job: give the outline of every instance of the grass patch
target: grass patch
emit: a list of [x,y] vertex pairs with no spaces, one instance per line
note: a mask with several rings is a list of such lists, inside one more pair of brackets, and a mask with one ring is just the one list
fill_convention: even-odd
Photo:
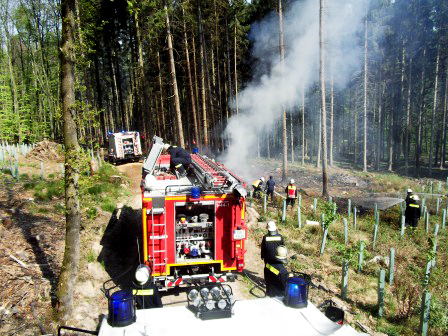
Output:
[[39,201],[48,201],[54,198],[59,198],[64,195],[64,185],[63,181],[59,180],[57,181],[43,181],[39,183],[35,184],[33,188],[35,192],[34,193],[35,198]]
[[94,262],[96,258],[94,253],[92,252],[94,251],[89,251],[89,252],[86,257],[88,263],[90,263]]
[[45,208],[39,208],[38,207],[37,212],[43,214],[47,214],[51,211],[49,209]]
[[[287,212],[286,221],[281,223],[282,208],[280,201],[277,208],[268,207],[268,212],[259,219],[264,222],[272,218],[276,221],[279,231],[283,236],[290,256],[295,256],[288,264],[290,269],[304,272],[311,275],[313,279],[321,281],[338,294],[340,285],[343,259],[350,260],[348,291],[349,303],[358,314],[357,319],[364,321],[377,331],[381,331],[391,335],[413,335],[419,328],[420,318],[419,313],[423,287],[422,283],[426,261],[430,254],[431,246],[428,241],[434,234],[435,225],[440,224],[439,230],[436,259],[437,265],[431,272],[428,288],[432,295],[432,303],[430,321],[430,335],[443,336],[448,328],[448,287],[445,274],[448,268],[448,244],[446,244],[448,229],[441,229],[442,211],[446,206],[446,201],[442,200],[438,214],[436,214],[437,202],[428,198],[426,202],[431,212],[428,234],[425,230],[425,224],[422,217],[416,232],[405,232],[404,238],[400,236],[400,226],[401,214],[400,207],[396,206],[380,212],[379,228],[376,244],[373,248],[374,215],[372,210],[359,212],[357,218],[357,228],[353,228],[353,214],[348,220],[348,244],[345,246],[343,218],[347,216],[347,210],[343,207],[329,227],[328,237],[324,256],[318,257],[322,238],[322,228],[318,226],[305,225],[306,220],[320,219],[320,215],[326,211],[325,202],[318,198],[316,215],[311,207],[314,197],[303,195],[302,200],[302,229],[297,228],[297,210]],[[410,187],[414,190],[421,190],[421,182],[389,174],[368,173],[368,177],[375,182],[372,192],[391,192],[403,194],[406,188]],[[385,307],[384,318],[377,318],[377,297],[378,275],[380,269],[386,269]],[[390,248],[395,248],[395,270],[394,283],[391,287],[388,283]],[[357,273],[360,240],[365,242],[363,268],[361,272]],[[251,228],[250,235],[259,242],[266,230],[257,227]],[[311,291],[311,301],[318,302],[328,298],[323,292]],[[254,202],[254,207],[263,215],[263,202]]]
[[104,211],[108,212],[113,213],[116,207],[116,202],[115,202],[110,198],[106,198],[101,204],[101,209]]
[[64,213],[65,211],[65,205],[63,204],[58,203],[53,206],[53,207],[56,212],[60,213]]

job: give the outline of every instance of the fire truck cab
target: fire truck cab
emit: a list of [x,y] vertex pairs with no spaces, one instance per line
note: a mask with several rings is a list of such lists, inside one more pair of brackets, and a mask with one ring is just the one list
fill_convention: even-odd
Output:
[[244,267],[244,245],[247,234],[245,222],[245,199],[247,194],[244,181],[229,171],[221,164],[201,154],[191,154],[192,161],[187,177],[177,178],[170,170],[170,155],[162,155],[164,144],[162,138],[154,137],[151,151],[143,164],[142,199],[143,260],[150,268],[155,281],[162,291],[176,286],[212,282],[234,281],[237,272],[241,272]]

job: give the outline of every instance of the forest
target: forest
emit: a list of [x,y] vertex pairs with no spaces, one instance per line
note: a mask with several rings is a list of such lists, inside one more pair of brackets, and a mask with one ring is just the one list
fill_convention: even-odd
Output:
[[[446,177],[448,86],[448,1],[436,0],[13,0],[0,0],[0,150],[4,183],[0,183],[0,238],[8,233],[8,248],[0,256],[10,263],[4,287],[20,284],[12,267],[25,267],[26,253],[33,252],[36,270],[33,284],[35,304],[43,290],[41,306],[21,305],[30,312],[44,335],[46,321],[56,313],[60,322],[67,321],[77,307],[77,281],[87,281],[88,267],[106,268],[100,259],[100,239],[109,217],[116,220],[120,202],[131,194],[141,203],[140,165],[105,166],[96,171],[91,162],[104,163],[100,154],[111,132],[138,131],[142,137],[144,154],[148,153],[154,135],[189,150],[197,147],[246,179],[273,174],[283,186],[291,176],[299,177],[303,204],[298,203],[298,213],[280,216],[281,200],[267,208],[266,201],[254,200],[254,207],[264,214],[252,215],[252,241],[263,236],[259,224],[275,217],[296,240],[289,243],[290,250],[305,251],[304,262],[296,265],[320,275],[322,264],[311,257],[318,244],[319,229],[296,230],[295,220],[301,223],[301,208],[307,218],[315,220],[335,198],[349,198],[337,215],[350,217],[352,196],[377,191],[401,196],[404,187],[416,189],[423,195],[425,230],[405,240],[403,208],[383,212],[381,222],[388,223],[375,250],[380,212],[359,211],[360,225],[357,229],[357,211],[354,207],[350,247],[341,222],[329,242],[330,255],[324,261],[337,268],[343,260],[352,260],[358,245],[361,251],[375,229],[371,252],[386,255],[393,244],[399,248],[401,282],[394,288],[399,307],[390,302],[387,321],[379,320],[381,329],[400,327],[396,333],[418,330],[415,307],[427,283],[409,288],[406,281],[420,279],[425,260],[435,265],[439,224],[445,230],[447,208],[440,207],[447,194],[441,183]],[[443,335],[446,328],[445,245],[441,243],[439,263],[431,284],[435,296],[431,321],[436,335]],[[52,171],[45,177],[43,160],[24,155],[24,146],[36,147],[58,148],[58,159],[45,163]],[[361,285],[353,295],[363,294],[366,279],[376,284],[376,267],[370,266],[368,273],[357,276]],[[369,315],[374,309],[363,305],[376,295],[369,294],[358,308]],[[426,193],[427,178],[438,178],[438,195],[433,192],[434,181],[430,181],[430,193]],[[16,255],[8,254],[16,246],[32,246]],[[49,314],[39,321],[35,308]],[[404,304],[408,308],[400,316],[395,314]],[[14,327],[25,328],[18,316]],[[19,145],[22,150],[19,175]],[[429,238],[434,223],[434,241]],[[336,208],[325,213],[336,216]],[[333,194],[326,187],[330,180]],[[140,217],[140,203],[135,208]]]
[[[251,157],[283,157],[289,161],[320,163],[321,149],[318,55],[318,5],[312,1],[262,1],[226,0],[192,1],[79,0],[74,2],[75,24],[75,94],[76,126],[80,143],[91,148],[104,146],[109,131],[136,130],[144,134],[147,146],[154,134],[187,148],[194,141],[214,153],[231,152],[236,147],[239,155]],[[448,93],[448,70],[447,45],[448,3],[435,0],[371,0],[367,1],[328,1],[323,15],[325,42],[325,118],[329,166],[335,161],[345,161],[365,170],[384,169],[410,175],[431,175],[433,168],[443,168],[446,157],[446,117]],[[36,142],[44,138],[62,141],[61,93],[60,82],[61,14],[59,1],[3,0],[1,13],[0,96],[0,141],[18,143]]]

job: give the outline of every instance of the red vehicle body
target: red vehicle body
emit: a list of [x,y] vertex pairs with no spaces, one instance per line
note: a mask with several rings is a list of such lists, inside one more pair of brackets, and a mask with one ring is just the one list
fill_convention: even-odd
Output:
[[244,182],[220,164],[200,154],[193,154],[188,176],[179,179],[169,172],[170,155],[162,155],[163,140],[154,136],[154,142],[150,153],[143,166],[142,199],[143,260],[150,268],[155,281],[161,289],[188,284],[211,282],[234,281],[237,272],[241,272],[244,267],[245,240],[247,235],[247,229],[245,223],[245,201],[246,193]]

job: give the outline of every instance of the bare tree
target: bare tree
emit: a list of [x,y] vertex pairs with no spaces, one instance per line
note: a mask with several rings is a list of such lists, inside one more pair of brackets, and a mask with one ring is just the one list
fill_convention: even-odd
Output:
[[66,228],[65,249],[58,286],[57,295],[57,299],[58,303],[57,308],[60,321],[64,321],[72,314],[73,306],[73,293],[77,275],[80,251],[80,226],[81,218],[79,202],[79,187],[78,183],[79,175],[79,165],[76,160],[79,156],[79,147],[77,135],[77,126],[75,122],[75,94],[74,90],[75,74],[75,43],[74,39],[75,29],[75,0],[64,0],[61,5],[62,29],[61,66],[61,94],[64,125],[65,157],[65,195],[66,217]]
[[320,70],[319,70],[321,98],[321,133],[322,155],[322,180],[323,184],[322,195],[324,197],[328,197],[327,182],[328,182],[327,171],[327,147],[326,124],[326,111],[325,88],[325,73],[324,36],[324,0],[320,0],[319,17],[319,40],[320,62]]

